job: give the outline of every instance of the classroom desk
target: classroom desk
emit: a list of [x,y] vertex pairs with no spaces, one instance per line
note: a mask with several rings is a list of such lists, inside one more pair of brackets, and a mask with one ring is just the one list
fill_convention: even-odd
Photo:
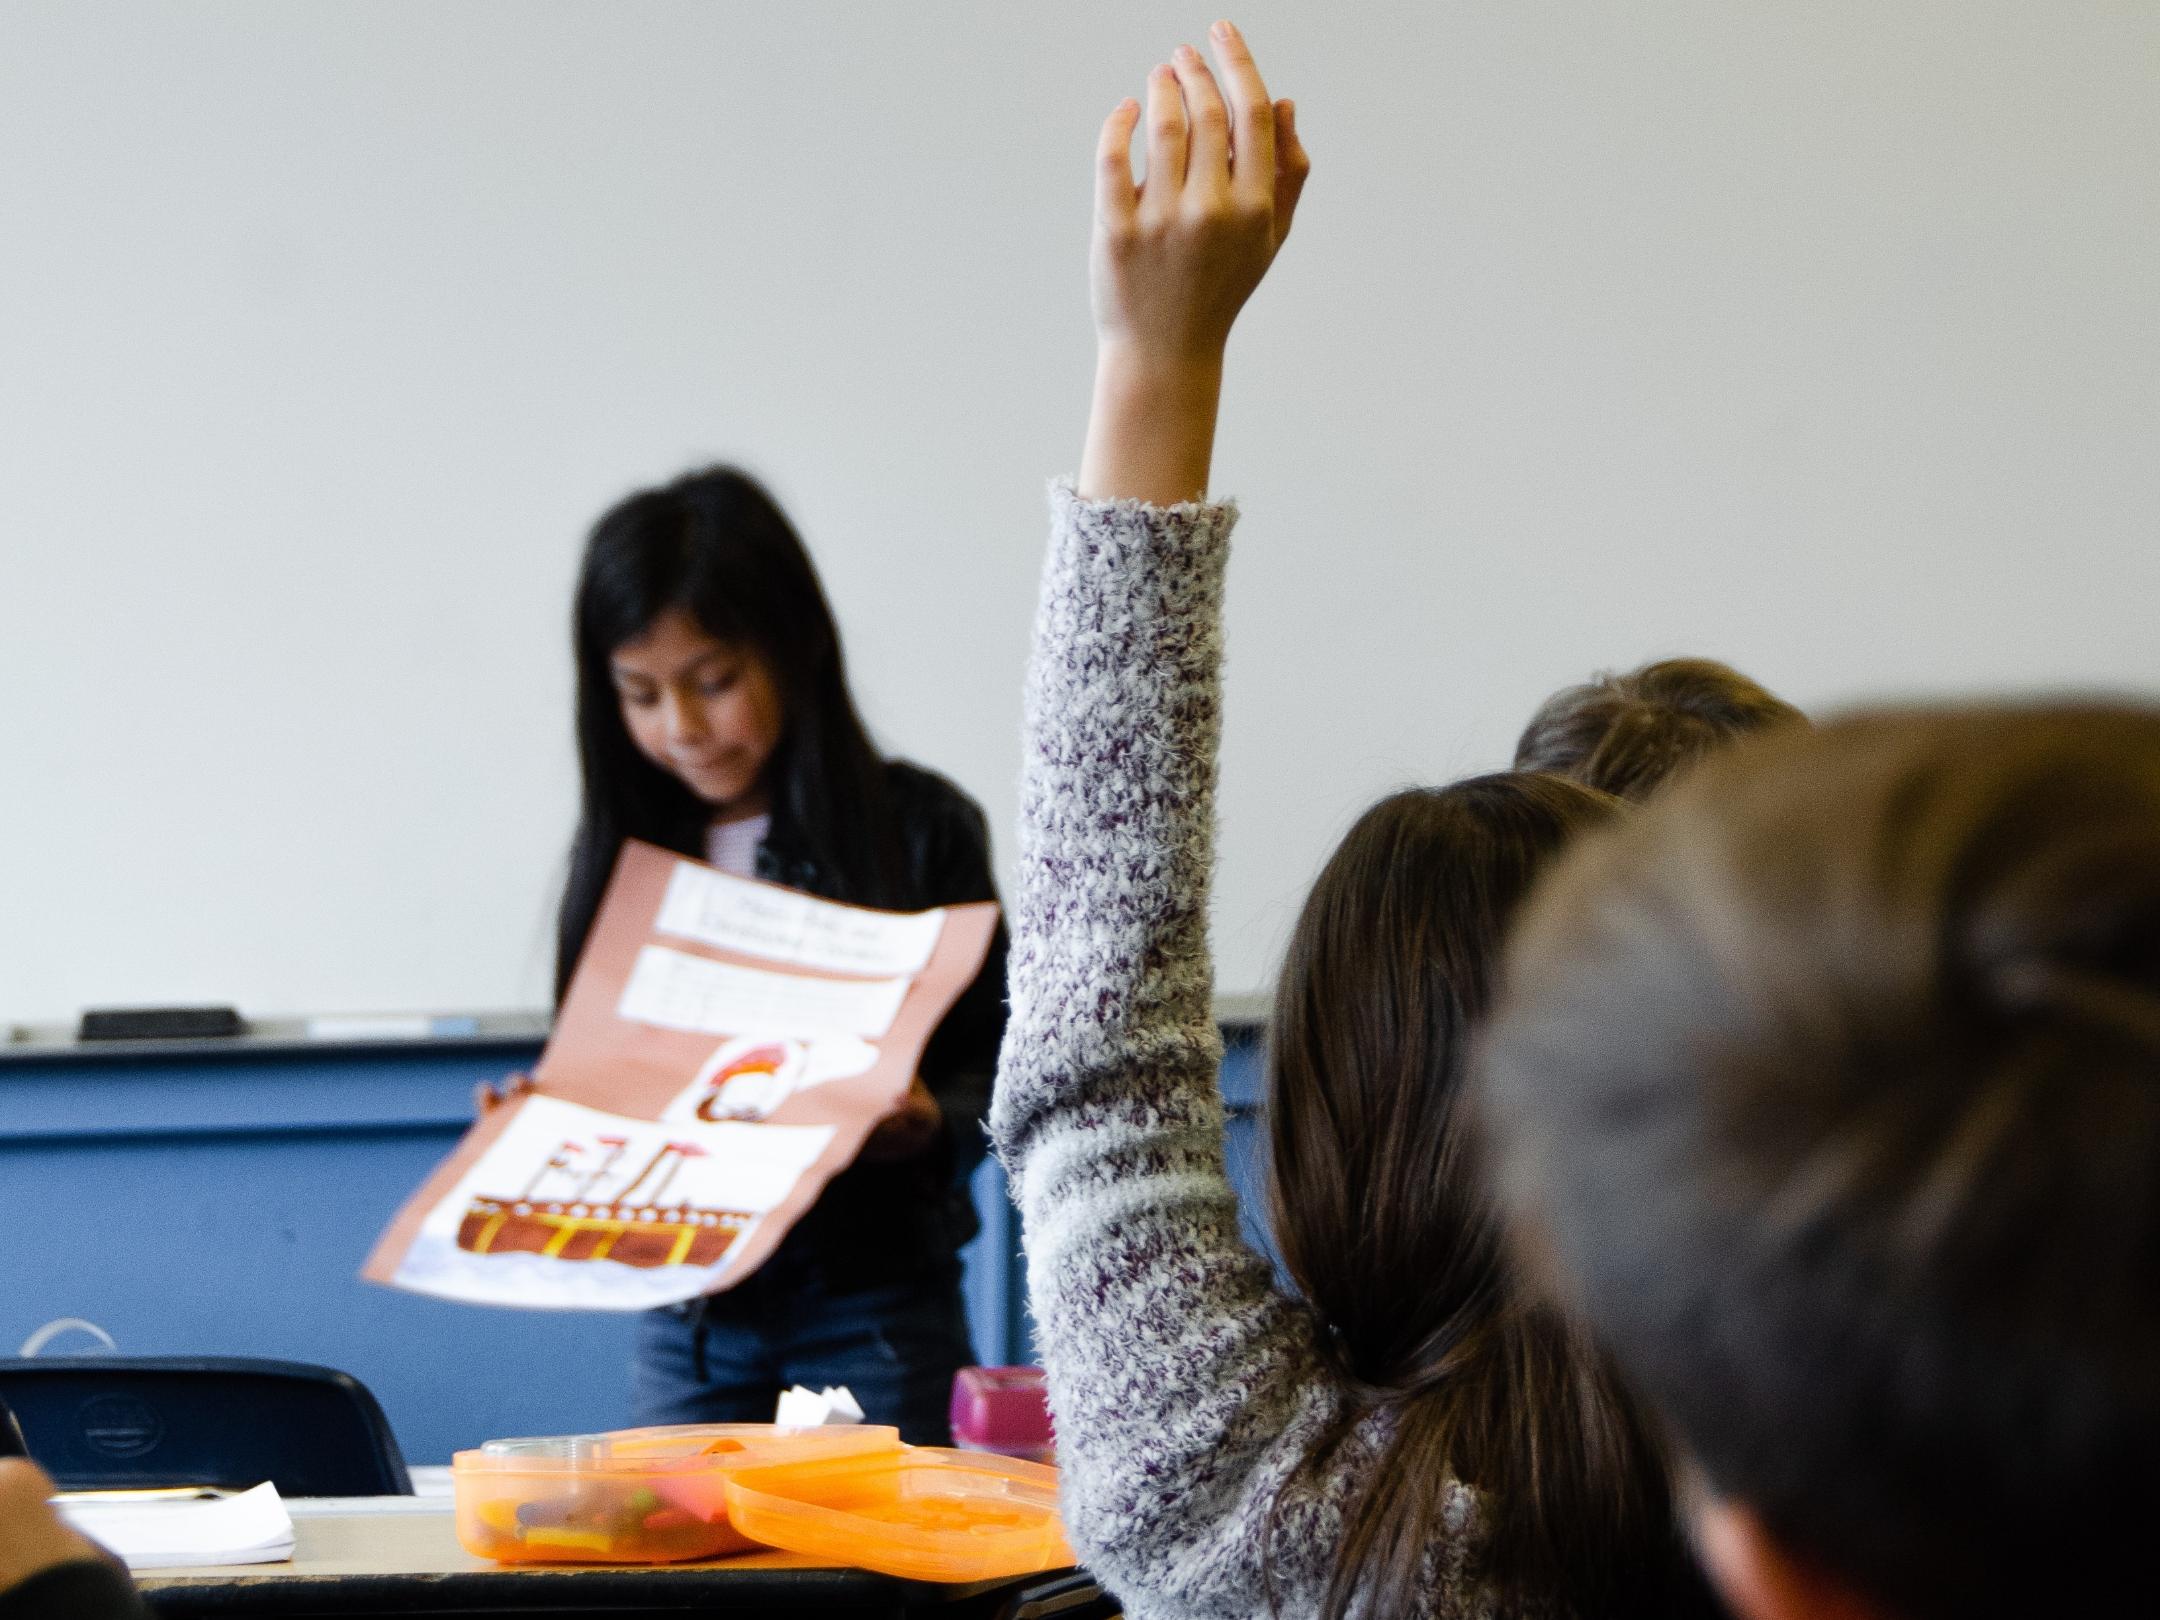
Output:
[[285,1563],[138,1572],[138,1584],[158,1615],[173,1620],[216,1615],[352,1620],[389,1615],[417,1617],[544,1615],[553,1617],[708,1612],[751,1620],[758,1616],[935,1617],[939,1620],[992,1620],[1018,1589],[1053,1577],[954,1585],[906,1581],[772,1551],[713,1563],[662,1566],[505,1566],[474,1557],[458,1546],[448,1506],[435,1511],[312,1513],[295,1503],[295,1556]]

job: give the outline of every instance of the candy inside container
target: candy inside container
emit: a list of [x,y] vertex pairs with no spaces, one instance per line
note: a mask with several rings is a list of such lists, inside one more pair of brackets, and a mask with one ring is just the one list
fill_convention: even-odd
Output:
[[787,1429],[771,1425],[700,1425],[557,1437],[497,1440],[453,1458],[457,1534],[469,1553],[501,1562],[650,1563],[709,1559],[746,1551],[757,1545],[731,1524],[725,1490],[726,1476],[738,1466],[803,1462],[901,1449],[896,1429],[871,1426]]

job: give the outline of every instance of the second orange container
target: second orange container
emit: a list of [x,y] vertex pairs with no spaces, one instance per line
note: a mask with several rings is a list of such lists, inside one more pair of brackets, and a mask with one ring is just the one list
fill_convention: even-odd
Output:
[[928,1448],[905,1448],[843,1457],[730,1468],[725,1485],[730,1520],[740,1533],[770,1546],[906,1578],[953,1582],[997,1579],[1063,1567],[1075,1561],[1058,1517],[1056,1469],[992,1455]]

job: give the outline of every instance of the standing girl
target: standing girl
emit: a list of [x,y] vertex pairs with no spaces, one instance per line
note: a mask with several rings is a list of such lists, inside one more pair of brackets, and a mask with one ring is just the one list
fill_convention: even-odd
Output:
[[1074,1545],[1135,1617],[1673,1615],[1693,1595],[1671,1524],[1663,1465],[1648,1426],[1573,1324],[1519,1289],[1504,1258],[1493,1197],[1468,1142],[1461,1094],[1469,1031],[1487,1003],[1502,930],[1530,883],[1575,832],[1618,812],[1607,795],[1556,776],[1514,771],[1384,800],[1358,822],[1325,868],[1297,923],[1269,1037],[1272,1208],[1293,1293],[1244,1242],[1224,1162],[1206,923],[1220,717],[1221,598],[1233,508],[1203,499],[1229,326],[1283,239],[1306,167],[1287,104],[1272,104],[1236,31],[1216,25],[1227,95],[1190,49],[1150,76],[1145,188],[1134,188],[1127,151],[1142,109],[1127,101],[1106,124],[1099,157],[1093,285],[1101,358],[1079,486],[1058,488],[1029,676],[1012,1013],[992,1122],[1021,1210]]
[[[573,616],[582,807],[558,920],[557,1000],[565,991],[623,840],[630,837],[833,900],[898,911],[997,899],[981,809],[944,777],[876,752],[849,693],[836,626],[806,549],[772,498],[744,472],[719,466],[625,498],[594,526],[580,571]],[[1001,926],[982,970],[929,1042],[909,1094],[760,1270],[728,1292],[649,1313],[640,1325],[632,1382],[638,1423],[769,1421],[779,1392],[792,1384],[848,1386],[872,1422],[898,1425],[911,1443],[943,1442],[953,1373],[972,1360],[960,1288],[959,1249],[977,1230],[967,1179],[984,1153],[982,1124],[1004,1020],[1005,935]]]

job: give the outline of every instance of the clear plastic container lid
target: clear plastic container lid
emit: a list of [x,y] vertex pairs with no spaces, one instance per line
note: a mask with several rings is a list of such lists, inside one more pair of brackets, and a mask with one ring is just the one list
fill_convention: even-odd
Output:
[[503,1562],[650,1563],[714,1558],[748,1550],[757,1544],[730,1523],[723,1483],[729,1471],[752,1462],[771,1465],[900,1450],[898,1433],[891,1427],[857,1426],[788,1430],[771,1425],[708,1425],[496,1440],[452,1459],[459,1539],[469,1552]]
[[786,1463],[744,1465],[727,1471],[725,1485],[730,1516],[738,1531],[766,1545],[906,1578],[955,1582],[1001,1579],[1074,1564],[1058,1515],[1056,1469],[989,1454],[927,1448],[905,1449]]
[[580,1470],[678,1465],[711,1466],[714,1461],[731,1466],[754,1452],[761,1461],[775,1461],[900,1448],[897,1428],[871,1425],[790,1427],[768,1424],[719,1424],[646,1427],[579,1435],[501,1439],[485,1442],[478,1450],[458,1453],[453,1466],[460,1469],[518,1468]]

